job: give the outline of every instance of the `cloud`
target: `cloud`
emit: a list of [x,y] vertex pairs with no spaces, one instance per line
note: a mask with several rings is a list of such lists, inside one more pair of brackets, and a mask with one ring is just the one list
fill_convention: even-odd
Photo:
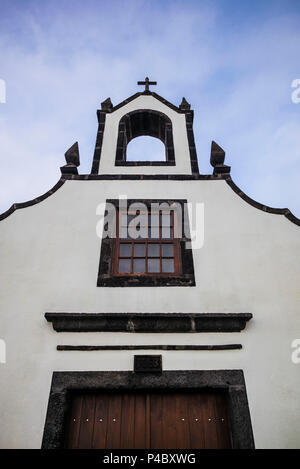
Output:
[[296,56],[300,41],[299,22],[299,11],[260,12],[254,20],[246,17],[229,28],[228,24],[236,13],[229,1],[221,8],[221,2],[139,1],[120,2],[116,1],[55,2],[6,2],[1,19],[0,48],[1,62],[0,77],[6,81],[7,103],[0,106],[0,209],[5,210],[13,203],[36,197],[54,185],[60,176],[59,166],[64,164],[64,153],[74,141],[79,140],[81,159],[80,173],[90,173],[97,126],[96,111],[101,101],[110,96],[114,105],[137,91],[136,81],[148,76],[158,81],[157,92],[177,105],[185,95],[195,110],[195,135],[201,172],[211,172],[209,161],[210,142],[213,138],[225,149],[235,182],[252,197],[270,205],[287,206],[300,216],[299,180],[300,176],[300,106],[291,102],[291,83],[299,74]]

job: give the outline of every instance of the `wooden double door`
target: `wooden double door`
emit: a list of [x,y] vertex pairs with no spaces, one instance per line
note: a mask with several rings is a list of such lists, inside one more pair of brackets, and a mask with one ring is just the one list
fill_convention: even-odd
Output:
[[79,394],[72,394],[66,423],[65,444],[66,448],[99,449],[210,449],[225,449],[231,447],[231,443],[226,398],[226,394],[214,391],[207,391],[203,392],[151,390],[152,391],[120,391]]

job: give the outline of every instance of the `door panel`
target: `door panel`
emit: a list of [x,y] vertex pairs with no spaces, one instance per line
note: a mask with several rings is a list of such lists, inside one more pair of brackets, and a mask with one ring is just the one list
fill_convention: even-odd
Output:
[[163,391],[138,391],[89,393],[72,395],[70,407],[67,420],[65,444],[66,448],[123,449],[172,449],[231,448],[231,443],[225,394],[213,391],[200,392],[178,391]]

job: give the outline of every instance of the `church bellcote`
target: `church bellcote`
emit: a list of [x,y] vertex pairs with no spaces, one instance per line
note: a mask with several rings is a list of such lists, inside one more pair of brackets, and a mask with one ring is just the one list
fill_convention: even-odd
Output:
[[[171,174],[194,175],[199,173],[193,130],[193,112],[184,97],[180,105],[176,106],[166,100],[156,93],[150,90],[150,86],[158,84],[146,77],[145,81],[140,81],[136,83],[145,87],[143,91],[136,93],[114,107],[109,97],[101,104],[101,110],[97,110],[98,122],[98,129],[91,173],[96,175],[125,174],[167,175]],[[127,146],[134,139],[143,136],[147,136],[159,139],[165,146],[165,158],[160,161],[128,161],[127,156]]]

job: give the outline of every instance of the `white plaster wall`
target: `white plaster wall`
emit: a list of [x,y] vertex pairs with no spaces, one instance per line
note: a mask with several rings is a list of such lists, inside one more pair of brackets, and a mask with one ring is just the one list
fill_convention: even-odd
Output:
[[[114,112],[106,115],[105,127],[99,169],[99,174],[191,174],[191,163],[187,135],[185,114],[180,114],[175,111],[150,95],[142,95]],[[167,115],[170,119],[172,123],[175,160],[175,166],[115,166],[115,162],[119,123],[121,118],[127,113],[142,109],[149,109],[159,111]]]
[[[244,349],[232,351],[162,351],[164,369],[244,369],[256,446],[260,448],[300,448],[300,403],[299,398],[300,368],[291,361],[291,341],[300,337],[300,264],[299,260],[300,228],[282,216],[265,213],[249,205],[236,195],[224,181],[68,181],[53,195],[41,203],[15,212],[0,223],[0,337],[7,343],[7,364],[0,364],[0,448],[40,448],[53,371],[120,370],[132,370],[134,351],[56,352],[57,344],[81,345],[162,343],[177,344],[218,344],[241,343]],[[96,235],[96,206],[109,198],[117,198],[119,194],[127,194],[128,198],[186,198],[189,202],[205,204],[205,246],[193,252],[196,282],[196,287],[178,287],[102,288],[96,287],[101,241]],[[251,312],[254,317],[243,332],[231,334],[154,334],[56,333],[44,318],[45,311],[89,312]]]

